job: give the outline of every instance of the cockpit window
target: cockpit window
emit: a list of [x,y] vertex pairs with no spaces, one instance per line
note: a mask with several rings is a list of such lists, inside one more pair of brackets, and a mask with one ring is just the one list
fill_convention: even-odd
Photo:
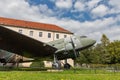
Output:
[[80,36],[80,38],[86,38],[88,36]]

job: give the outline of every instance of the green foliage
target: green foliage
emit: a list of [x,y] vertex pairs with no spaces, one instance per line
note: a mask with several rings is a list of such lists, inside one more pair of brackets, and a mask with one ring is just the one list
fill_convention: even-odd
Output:
[[40,62],[34,62],[29,66],[32,67],[44,68],[44,62],[42,61],[38,61]]
[[103,34],[101,39],[101,43],[97,44],[94,46],[88,49],[84,50],[80,53],[80,58],[77,59],[77,62],[83,64],[83,63],[87,63],[88,65],[88,63],[99,64],[111,64],[120,63],[120,41],[116,40],[112,42],[110,42],[109,38],[104,34]]
[[111,42],[107,47],[107,49],[111,56],[111,63],[120,63],[120,41],[116,40],[118,41]]
[[86,50],[81,51],[80,56],[81,57],[77,58],[76,62],[80,62],[80,64],[87,63],[91,63],[91,56],[90,58],[91,54],[90,55],[91,51],[90,49],[86,49]]
[[105,34],[103,34],[101,39],[101,43],[103,47],[107,46],[110,42],[110,41]]
[[109,51],[108,53],[107,47],[110,43],[110,41],[105,34],[103,34],[101,40],[101,51],[100,49],[101,58],[104,58],[100,60],[102,60],[102,63],[110,63],[111,60],[110,59],[111,57]]

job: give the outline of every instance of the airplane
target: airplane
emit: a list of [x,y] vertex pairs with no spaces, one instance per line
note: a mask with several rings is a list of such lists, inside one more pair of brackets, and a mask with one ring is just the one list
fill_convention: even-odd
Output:
[[[67,59],[70,58],[75,59],[79,56],[79,52],[82,50],[87,48],[90,47],[96,43],[96,41],[92,39],[85,36],[78,36],[74,35],[66,38],[64,38],[57,40],[46,43],[42,42],[27,36],[12,30],[2,26],[0,26],[0,49],[17,54],[28,58],[33,58],[35,60],[39,60],[41,58],[49,57],[53,56],[53,68],[59,69],[61,66],[59,60],[61,60],[65,59],[65,65],[64,63],[65,68],[70,68],[69,64],[67,63]],[[2,59],[0,55],[0,62],[5,63],[7,63],[7,58],[2,57]]]

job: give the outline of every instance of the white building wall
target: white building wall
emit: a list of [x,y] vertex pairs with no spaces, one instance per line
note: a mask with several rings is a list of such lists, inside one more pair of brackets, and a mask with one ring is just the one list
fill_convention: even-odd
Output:
[[[22,30],[22,34],[24,34],[25,35],[33,38],[43,42],[48,42],[52,41],[57,40],[56,35],[57,34],[59,34],[59,38],[58,39],[64,38],[64,34],[65,35],[68,37],[69,37],[73,34],[62,33],[58,32],[47,31],[34,29],[22,28],[17,27],[5,26],[6,27],[17,32],[19,32],[19,30]],[[42,32],[43,33],[41,38],[40,36],[39,38],[39,32]],[[30,31],[33,31],[33,36],[30,36]],[[51,33],[51,38],[48,38],[48,33]]]

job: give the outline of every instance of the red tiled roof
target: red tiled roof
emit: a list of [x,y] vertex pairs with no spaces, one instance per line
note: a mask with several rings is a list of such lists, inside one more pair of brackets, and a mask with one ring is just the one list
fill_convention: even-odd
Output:
[[36,29],[50,31],[54,31],[59,32],[72,34],[73,33],[60,27],[55,25],[50,24],[46,24],[37,22],[26,21],[22,20],[12,19],[8,18],[0,17],[0,25],[12,26],[26,28]]

